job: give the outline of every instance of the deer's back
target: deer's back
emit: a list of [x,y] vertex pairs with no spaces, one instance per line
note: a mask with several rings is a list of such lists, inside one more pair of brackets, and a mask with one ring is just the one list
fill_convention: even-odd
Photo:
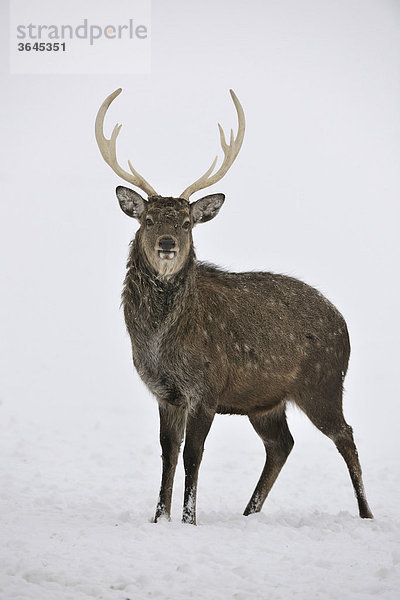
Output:
[[342,379],[347,369],[350,347],[346,324],[338,310],[316,289],[294,278],[270,273],[227,273],[211,266],[199,263],[197,267],[197,277],[201,318],[199,324],[198,339],[202,338],[203,350],[209,361],[209,370],[219,390],[219,412],[249,412],[249,405],[254,410],[270,408],[286,398],[309,393],[317,387],[334,380]]

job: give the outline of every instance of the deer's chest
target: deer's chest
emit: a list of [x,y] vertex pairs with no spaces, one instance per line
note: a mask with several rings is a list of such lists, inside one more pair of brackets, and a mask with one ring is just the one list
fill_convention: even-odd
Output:
[[182,403],[182,398],[187,395],[188,382],[186,381],[182,362],[177,346],[172,342],[168,330],[161,329],[154,331],[139,332],[136,334],[131,334],[133,357],[134,363],[139,375],[150,390],[157,398],[161,398],[166,401],[172,404],[178,404]]

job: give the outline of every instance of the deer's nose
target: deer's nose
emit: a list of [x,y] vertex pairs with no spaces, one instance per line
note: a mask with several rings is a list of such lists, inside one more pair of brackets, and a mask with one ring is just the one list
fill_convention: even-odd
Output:
[[159,247],[163,250],[161,251],[170,252],[175,246],[175,241],[172,237],[166,236],[159,238]]

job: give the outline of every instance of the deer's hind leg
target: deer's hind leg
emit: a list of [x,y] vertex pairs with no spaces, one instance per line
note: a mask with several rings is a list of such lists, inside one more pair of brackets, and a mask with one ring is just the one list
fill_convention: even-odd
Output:
[[306,414],[315,426],[323,433],[333,440],[337,449],[346,463],[351,479],[358,504],[359,510],[359,514],[361,518],[373,518],[373,515],[368,505],[364,489],[361,468],[351,426],[345,421],[342,408],[342,380],[333,386],[320,386],[318,393],[305,394],[296,399],[296,403]]
[[266,460],[262,473],[251,498],[244,512],[244,516],[260,511],[267,496],[279,474],[288,456],[294,445],[294,441],[288,427],[286,419],[285,408],[284,406],[272,410],[271,412],[261,416],[249,416],[249,420],[262,440],[266,451]]

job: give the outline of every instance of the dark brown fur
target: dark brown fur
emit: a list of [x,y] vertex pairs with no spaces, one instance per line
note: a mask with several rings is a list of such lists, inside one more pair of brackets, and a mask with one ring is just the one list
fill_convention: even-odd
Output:
[[[244,514],[259,512],[293,445],[293,439],[286,423],[285,408],[287,401],[295,402],[319,429],[333,440],[347,464],[358,502],[361,517],[372,517],[364,493],[360,466],[351,428],[344,419],[342,409],[342,390],[350,353],[349,337],[344,319],[334,306],[315,289],[296,279],[271,273],[229,273],[195,259],[191,231],[194,224],[206,221],[216,215],[223,201],[223,195],[210,196],[192,204],[180,199],[155,197],[146,202],[136,193],[121,187],[116,190],[123,210],[140,221],[141,225],[131,246],[122,298],[127,328],[131,338],[134,364],[140,376],[159,402],[163,473],[155,521],[162,516],[170,517],[173,482],[180,446],[186,433],[183,457],[186,474],[183,521],[195,524],[197,478],[205,440],[216,413],[247,415],[264,443],[267,455],[265,467]],[[167,275],[160,275],[159,243],[162,236],[172,236],[176,243],[176,254],[171,264],[177,264]],[[184,232],[183,223],[189,219],[191,228]]]

